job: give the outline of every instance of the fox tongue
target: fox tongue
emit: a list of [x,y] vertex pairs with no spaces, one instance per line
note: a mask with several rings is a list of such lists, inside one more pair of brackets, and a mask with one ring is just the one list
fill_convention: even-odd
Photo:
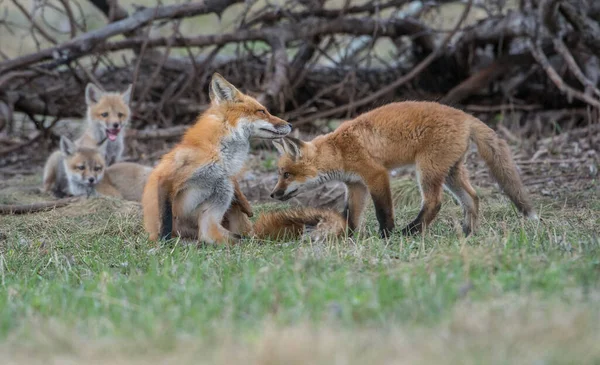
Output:
[[108,133],[108,139],[111,141],[115,141],[117,139],[117,135],[116,134]]

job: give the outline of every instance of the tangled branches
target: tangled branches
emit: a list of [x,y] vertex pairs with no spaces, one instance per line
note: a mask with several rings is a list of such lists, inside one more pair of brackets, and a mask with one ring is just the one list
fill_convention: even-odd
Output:
[[[83,113],[83,89],[88,82],[95,82],[108,89],[120,89],[130,82],[134,84],[134,127],[153,126],[162,128],[189,123],[205,106],[207,81],[214,70],[219,72],[296,125],[304,125],[319,118],[346,117],[391,100],[410,99],[431,99],[453,104],[467,104],[476,109],[507,104],[522,108],[600,107],[598,84],[598,58],[600,54],[600,3],[590,0],[522,0],[517,8],[503,8],[503,1],[442,1],[381,0],[357,4],[332,0],[290,0],[280,3],[233,0],[211,0],[136,8],[130,13],[114,0],[90,0],[82,5],[74,0],[35,0],[28,10],[23,0],[11,0],[6,6],[11,16],[0,19],[3,34],[27,34],[29,48],[24,52],[0,53],[0,129],[10,124],[16,114],[26,115],[42,135],[47,136],[60,118],[81,117]],[[103,25],[91,26],[90,22],[99,11],[103,14]]]

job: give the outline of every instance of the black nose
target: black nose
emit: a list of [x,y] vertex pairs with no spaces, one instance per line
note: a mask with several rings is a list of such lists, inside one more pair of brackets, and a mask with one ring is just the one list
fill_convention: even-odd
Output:
[[90,177],[89,179],[88,177],[88,180],[90,183],[94,183],[95,182],[95,178],[94,177]]
[[116,128],[114,129],[119,128],[119,123],[113,123],[113,128]]
[[270,195],[271,199],[272,198],[276,197],[274,195],[276,194],[272,193]]

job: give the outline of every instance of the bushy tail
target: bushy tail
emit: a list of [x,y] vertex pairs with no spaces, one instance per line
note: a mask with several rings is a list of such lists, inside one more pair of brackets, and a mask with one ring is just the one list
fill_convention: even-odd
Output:
[[298,239],[305,235],[316,240],[328,237],[339,237],[345,234],[347,225],[345,219],[338,213],[332,210],[309,208],[303,207],[269,212],[260,214],[254,226],[254,236],[261,239]]
[[151,241],[155,241],[161,239],[170,239],[173,228],[173,224],[172,205],[169,196],[168,191],[159,180],[157,176],[154,176],[152,172],[145,186],[142,197],[142,201],[144,227]]
[[523,185],[515,164],[512,158],[510,150],[506,142],[498,137],[494,131],[478,119],[473,118],[471,122],[471,138],[475,143],[482,158],[488,166],[492,175],[499,184],[504,193],[508,196],[520,212],[529,218],[537,219],[537,215],[533,207],[529,197]]

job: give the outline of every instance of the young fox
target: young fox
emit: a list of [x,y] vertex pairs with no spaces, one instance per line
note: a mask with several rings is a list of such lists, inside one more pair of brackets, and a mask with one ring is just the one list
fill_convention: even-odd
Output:
[[[259,239],[268,239],[272,240],[283,239],[299,239],[304,235],[313,240],[319,240],[331,237],[343,237],[346,232],[346,220],[338,213],[331,210],[310,208],[295,208],[263,213],[259,215],[254,225],[249,220],[247,214],[234,203],[227,212],[222,223],[230,232]],[[174,230],[181,237],[191,239],[197,239],[197,224],[192,220],[183,221],[177,220]]]
[[97,186],[96,191],[101,195],[117,197],[122,198],[126,200],[140,202],[142,197],[143,190],[147,180],[153,168],[135,163],[127,162],[119,162],[106,168],[104,176]]
[[78,145],[86,147],[94,147],[100,140],[108,139],[108,142],[103,146],[102,150],[107,166],[112,165],[120,159],[124,149],[124,131],[129,121],[131,112],[129,106],[132,85],[130,85],[123,93],[107,92],[101,91],[98,87],[91,83],[86,86],[85,95],[87,107],[87,127],[83,134],[76,142]]
[[253,236],[260,239],[279,239],[284,238],[293,239],[297,239],[305,235],[309,237],[313,240],[319,240],[328,237],[340,237],[345,235],[347,226],[346,220],[338,213],[332,210],[309,208],[297,208],[264,213],[259,215],[253,229]]
[[291,131],[290,125],[285,121],[273,116],[257,101],[249,96],[243,94],[218,74],[214,74],[211,80],[209,93],[211,105],[184,134],[181,142],[165,155],[151,173],[145,187],[142,200],[144,220],[144,226],[151,240],[170,236],[173,229],[173,215],[176,220],[192,220],[197,222],[199,239],[208,243],[235,241],[236,237],[222,226],[221,222],[233,199],[235,177],[242,168],[249,154],[249,141],[251,137],[268,139],[281,138]]
[[[78,146],[65,136],[62,136],[60,142],[60,150],[53,153],[48,159],[45,165],[43,177],[43,190],[46,192],[51,192],[56,196],[60,198],[67,196],[89,196],[95,194],[95,187],[102,178],[104,174],[105,162],[103,156],[99,153],[98,144],[94,148]],[[100,147],[107,142],[102,140]]]
[[351,231],[359,226],[366,201],[367,194],[371,194],[380,228],[380,236],[387,237],[394,228],[394,216],[388,170],[403,165],[415,164],[422,198],[422,207],[417,217],[402,230],[402,234],[416,234],[431,223],[440,210],[443,186],[461,203],[464,211],[463,231],[467,236],[477,224],[479,199],[469,180],[467,170],[463,164],[470,140],[474,141],[481,156],[504,192],[521,212],[529,218],[538,219],[521,181],[507,144],[497,136],[495,132],[475,117],[456,109],[433,102],[400,102],[386,105],[373,110],[344,123],[335,131],[306,142],[287,137],[275,145],[282,155],[279,161],[279,178],[271,196],[281,200],[289,199],[298,193],[300,186],[310,188],[331,180],[346,182],[348,193],[345,214]]

